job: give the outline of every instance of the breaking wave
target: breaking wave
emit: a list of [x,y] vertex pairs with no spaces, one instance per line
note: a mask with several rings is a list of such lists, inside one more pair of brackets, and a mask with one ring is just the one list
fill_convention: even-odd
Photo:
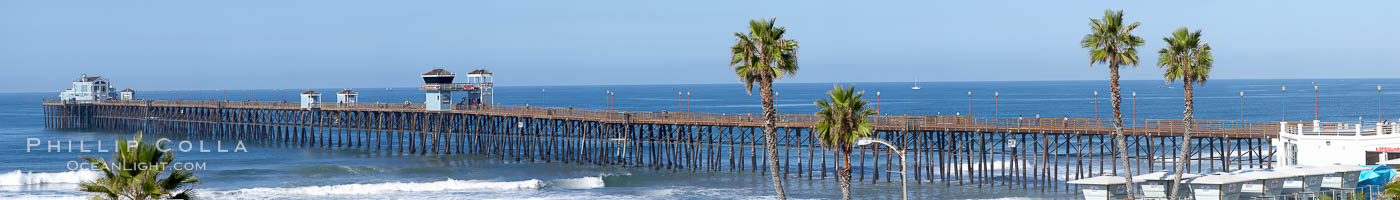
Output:
[[20,170],[16,170],[8,173],[0,174],[0,186],[19,186],[32,185],[55,184],[77,184],[83,181],[94,180],[98,178],[100,174],[96,171],[87,170],[60,172],[24,172]]
[[372,195],[398,193],[423,192],[455,192],[527,190],[535,190],[545,188],[578,189],[591,189],[604,187],[604,181],[599,177],[585,177],[581,178],[562,179],[547,181],[535,179],[519,181],[492,181],[470,180],[458,180],[450,179],[442,181],[428,182],[396,182],[365,184],[351,184],[278,188],[252,188],[223,192],[216,192],[216,194],[232,196],[252,195],[259,196],[315,196],[338,195]]

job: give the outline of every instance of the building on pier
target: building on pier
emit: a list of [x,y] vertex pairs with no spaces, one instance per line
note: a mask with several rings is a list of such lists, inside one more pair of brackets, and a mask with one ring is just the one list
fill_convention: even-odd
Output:
[[477,69],[469,73],[468,72],[466,83],[471,85],[470,90],[466,90],[468,93],[468,100],[474,100],[478,104],[490,104],[494,102],[493,87],[493,73],[483,69]]
[[345,89],[337,93],[337,103],[346,104],[352,104],[357,102],[358,93],[354,91],[349,89]]
[[425,108],[428,110],[451,110],[451,93],[457,89],[453,87],[450,87],[455,76],[455,74],[443,69],[434,69],[421,75],[424,81],[421,89],[426,92],[425,101]]
[[135,94],[135,90],[128,88],[127,88],[120,91],[120,99],[123,100],[134,100]]
[[320,108],[321,93],[312,90],[308,90],[300,94],[301,98],[301,108],[306,109],[316,109]]
[[67,89],[60,94],[59,97],[61,101],[72,102],[90,102],[107,100],[111,100],[116,96],[115,91],[110,85],[110,82],[106,79],[100,76],[88,76],[84,74],[72,83],[72,88]]
[[467,82],[454,83],[455,74],[444,69],[438,68],[422,74],[424,82],[420,89],[426,92],[425,101],[425,109],[441,111],[453,109],[453,104],[452,93],[459,91],[466,92],[467,96],[462,98],[458,104],[467,105],[474,107],[493,103],[493,74],[485,69],[477,69],[467,74],[466,79]]

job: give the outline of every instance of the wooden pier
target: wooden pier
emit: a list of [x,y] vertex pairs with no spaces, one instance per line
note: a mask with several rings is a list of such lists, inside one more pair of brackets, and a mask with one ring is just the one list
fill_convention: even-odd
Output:
[[[760,115],[747,113],[650,112],[500,105],[459,106],[449,111],[426,111],[423,104],[383,103],[322,103],[319,109],[302,109],[297,102],[132,100],[85,103],[43,101],[44,126],[53,129],[86,129],[142,132],[167,136],[351,149],[394,154],[475,154],[521,162],[553,162],[640,167],[674,171],[767,171],[765,151],[777,151],[780,155],[779,166],[789,178],[826,179],[839,165],[834,152],[823,150],[812,131],[814,114],[780,114],[776,149],[764,149]],[[1112,119],[937,116],[873,116],[877,137],[907,149],[910,180],[924,184],[969,185],[1052,191],[1074,191],[1065,181],[1127,170],[1115,167]],[[1275,160],[1270,142],[1280,131],[1280,122],[1197,120],[1193,134],[1192,163],[1187,169],[1195,173],[1252,168],[1269,168]],[[1124,119],[1130,169],[1136,174],[1172,169],[1185,123],[1180,120]],[[899,158],[883,147],[863,146],[851,158],[857,167],[852,177],[860,182],[898,182]]]

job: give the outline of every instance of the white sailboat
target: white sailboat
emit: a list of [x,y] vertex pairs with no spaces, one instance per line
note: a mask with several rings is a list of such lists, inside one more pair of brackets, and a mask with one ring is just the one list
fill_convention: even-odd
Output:
[[918,86],[918,82],[917,77],[914,82],[914,86],[910,88],[912,89],[910,90],[919,90],[922,88]]

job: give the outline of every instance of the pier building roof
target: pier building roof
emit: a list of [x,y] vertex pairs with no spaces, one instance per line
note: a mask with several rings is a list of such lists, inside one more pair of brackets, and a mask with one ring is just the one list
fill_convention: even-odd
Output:
[[[1159,180],[1170,180],[1174,179],[1175,174],[1167,171],[1158,171],[1152,173],[1137,175],[1132,178],[1136,181]],[[1202,176],[1200,175],[1187,173],[1182,175],[1182,179],[1189,179],[1194,178]]]
[[338,94],[356,94],[358,93],[352,90],[346,89],[344,90],[343,90],[337,93]]
[[421,75],[425,76],[455,76],[455,74],[448,71],[444,69],[439,68],[437,69],[433,69]]
[[1066,183],[1073,184],[1098,185],[1104,185],[1123,184],[1127,183],[1126,178],[1119,176],[1099,176],[1095,177],[1088,178],[1073,180]]
[[1281,173],[1287,174],[1293,176],[1314,176],[1328,174],[1333,173],[1332,171],[1319,168],[1305,167],[1298,167],[1286,167],[1282,169],[1276,170],[1276,172]]
[[422,76],[424,83],[429,84],[448,84],[452,83],[453,79],[455,78],[455,74],[444,69],[438,68],[439,69],[434,69],[423,74]]
[[74,81],[77,82],[95,82],[99,80],[103,80],[104,79],[100,76],[88,76],[85,74],[84,74],[79,78]]
[[302,92],[301,94],[320,94],[319,92],[311,90],[307,90],[309,91]]
[[1259,179],[1274,179],[1292,177],[1292,175],[1286,173],[1282,173],[1274,171],[1264,170],[1252,170],[1254,171],[1249,171],[1237,174],[1237,176],[1248,178]]
[[1350,165],[1336,165],[1332,166],[1320,167],[1320,169],[1334,172],[1347,172],[1362,171],[1371,170],[1371,168],[1362,167],[1358,166]]
[[1230,175],[1222,173],[1219,173],[1192,179],[1186,182],[1193,184],[1207,184],[1216,185],[1236,183],[1251,181],[1256,180],[1254,179],[1248,178]]

